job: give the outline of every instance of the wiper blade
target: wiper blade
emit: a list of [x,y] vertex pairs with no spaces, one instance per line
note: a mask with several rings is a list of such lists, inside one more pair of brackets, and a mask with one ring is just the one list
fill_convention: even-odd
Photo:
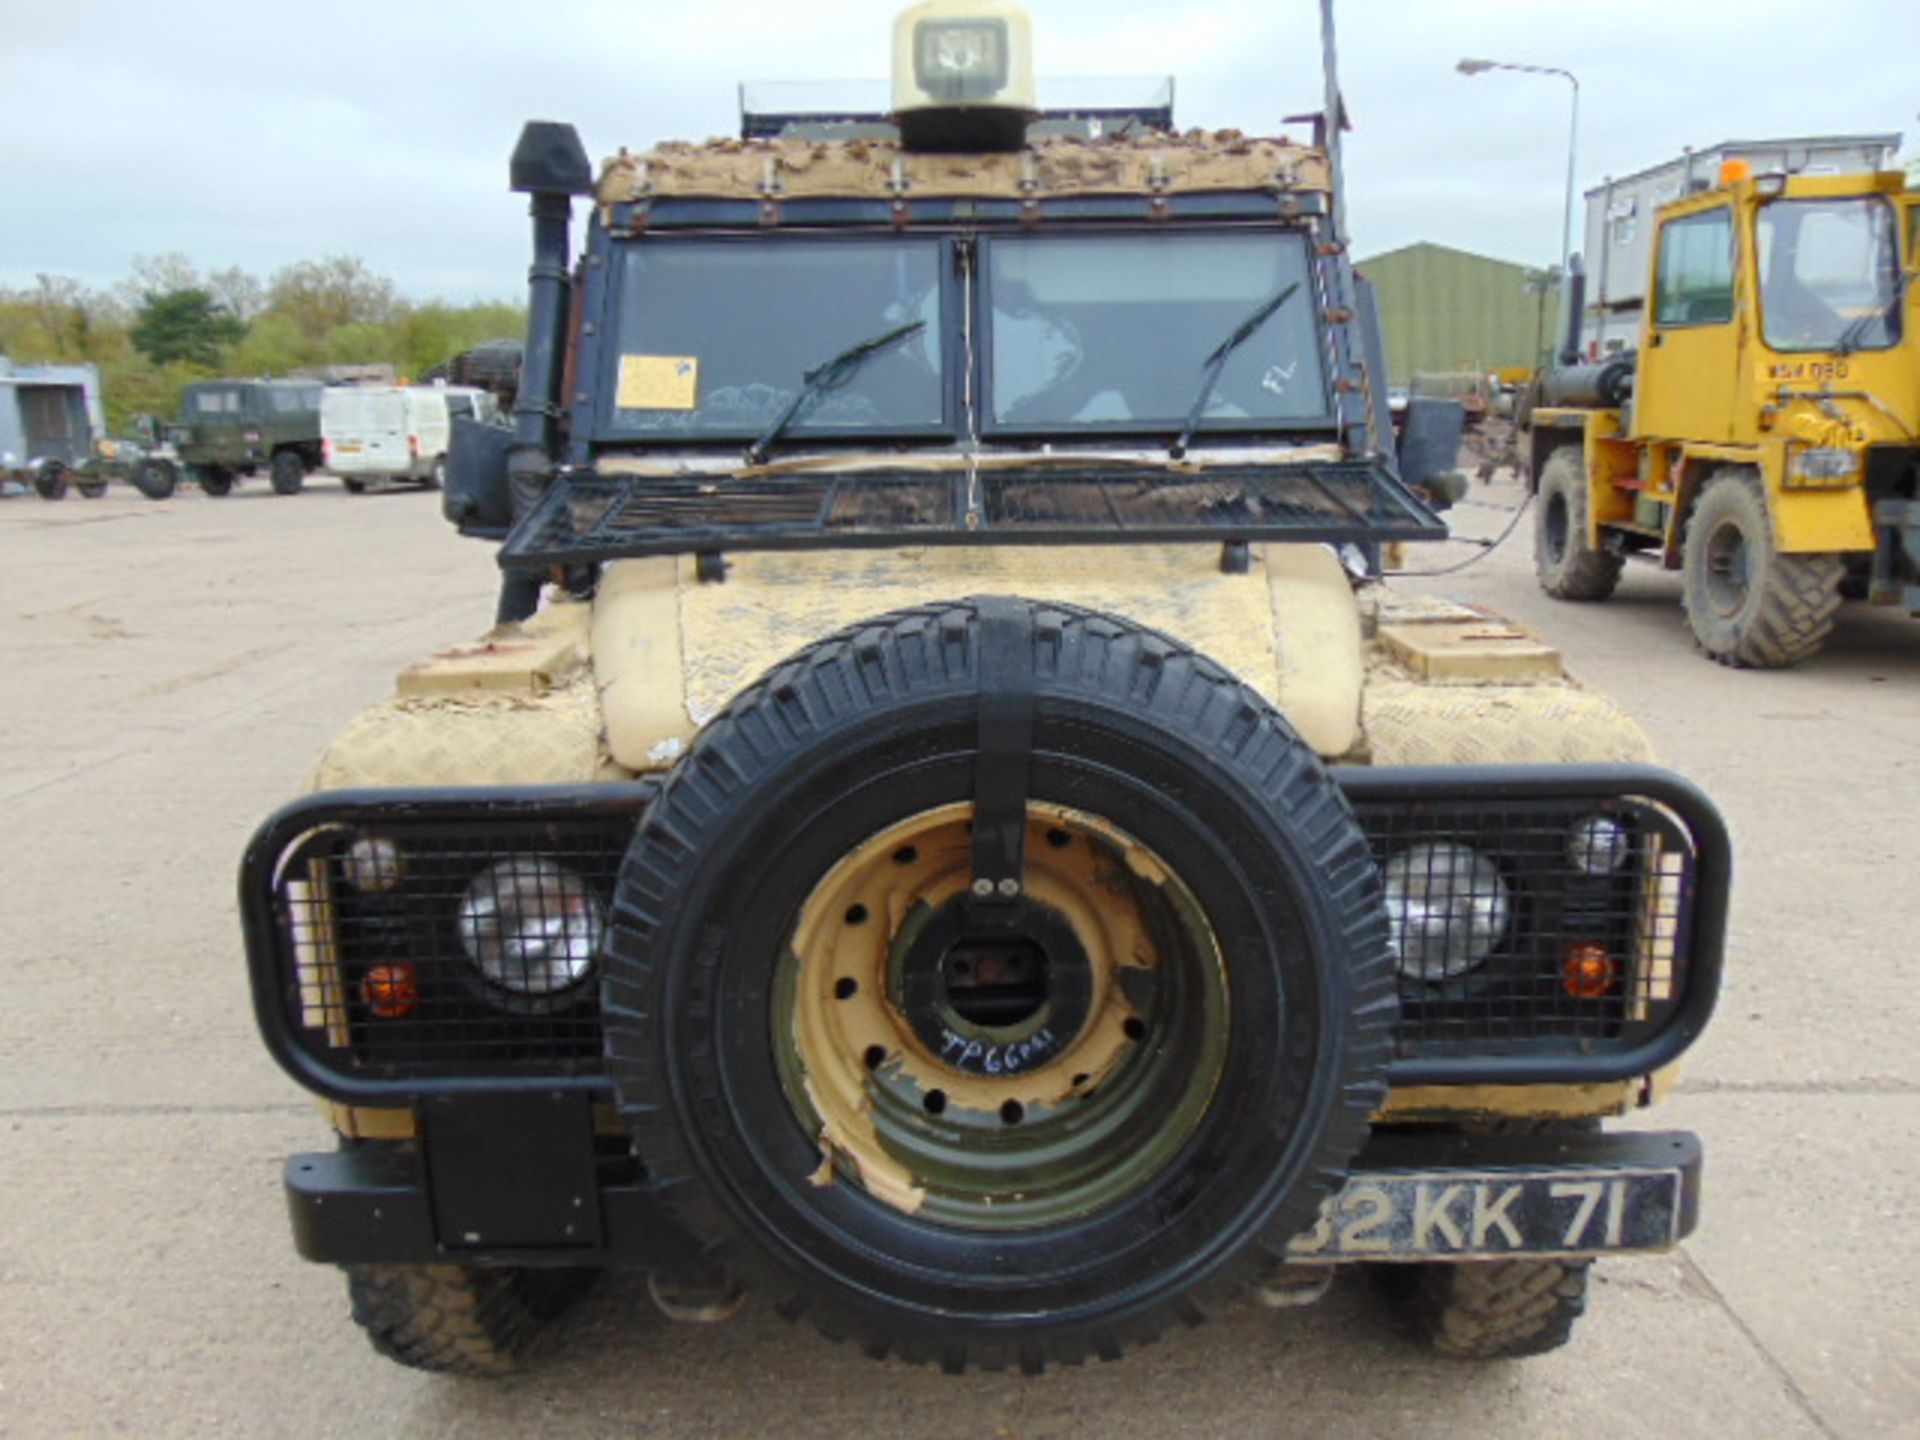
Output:
[[1298,281],[1289,284],[1245,318],[1239,325],[1204,361],[1207,373],[1187,415],[1184,426],[1171,448],[1171,455],[1175,460],[1183,457],[1197,429],[1203,411],[1227,359],[1240,345],[1253,336],[1299,287]]
[[1846,356],[1852,353],[1865,338],[1868,330],[1873,324],[1890,319],[1897,309],[1899,302],[1897,298],[1888,304],[1858,316],[1848,324],[1835,341],[1833,347],[1835,355]]
[[745,459],[750,466],[764,463],[772,446],[818,396],[845,383],[870,356],[925,328],[925,320],[917,320],[850,346],[821,364],[803,373],[801,387],[773,424],[746,450]]
[[1845,356],[1853,352],[1865,338],[1867,330],[1876,322],[1887,322],[1895,319],[1902,305],[1909,276],[1903,269],[1896,278],[1892,295],[1884,304],[1858,316],[1846,326],[1836,340],[1833,348],[1837,355]]

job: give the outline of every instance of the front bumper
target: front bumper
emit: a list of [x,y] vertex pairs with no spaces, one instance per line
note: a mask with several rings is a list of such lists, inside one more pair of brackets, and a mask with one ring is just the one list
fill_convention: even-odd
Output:
[[[696,1253],[628,1155],[594,1151],[584,1110],[558,1097],[525,1101],[542,1127],[468,1133],[457,1111],[440,1118],[446,1144],[368,1143],[336,1152],[295,1155],[287,1163],[284,1181],[297,1248],[306,1259],[326,1263],[447,1263],[674,1268]],[[1615,1134],[1568,1132],[1504,1136],[1403,1133],[1377,1135],[1357,1160],[1343,1189],[1325,1205],[1319,1226],[1294,1240],[1290,1256],[1296,1263],[1440,1262],[1658,1251],[1690,1235],[1697,1222],[1702,1150],[1697,1137],[1683,1132]],[[429,1136],[437,1127],[432,1113],[423,1117]]]

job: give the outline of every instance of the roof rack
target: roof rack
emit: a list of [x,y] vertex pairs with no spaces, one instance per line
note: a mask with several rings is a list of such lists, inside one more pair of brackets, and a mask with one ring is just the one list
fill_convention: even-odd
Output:
[[[823,82],[789,81],[743,82],[739,87],[741,139],[897,139],[887,83],[875,80]],[[1169,77],[1060,77],[1038,81],[1041,113],[1029,128],[1030,137],[1064,136],[1083,139],[1142,130],[1167,131],[1173,127],[1174,79]]]

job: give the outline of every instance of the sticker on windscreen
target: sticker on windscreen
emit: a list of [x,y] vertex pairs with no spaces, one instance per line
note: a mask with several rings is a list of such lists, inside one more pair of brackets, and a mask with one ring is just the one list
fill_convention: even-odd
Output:
[[616,399],[617,408],[624,410],[693,410],[697,407],[698,357],[625,353],[621,358]]

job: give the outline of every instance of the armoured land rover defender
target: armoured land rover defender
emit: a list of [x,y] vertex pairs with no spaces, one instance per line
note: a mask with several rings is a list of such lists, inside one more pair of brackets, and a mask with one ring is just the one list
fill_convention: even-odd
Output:
[[[604,1267],[641,1269],[669,1315],[715,1319],[750,1292],[870,1351],[959,1369],[1107,1359],[1247,1285],[1274,1305],[1313,1300],[1340,1268],[1367,1267],[1439,1351],[1468,1358],[1534,1354],[1568,1338],[1595,1255],[1671,1247],[1694,1226],[1701,1152],[1686,1133],[1605,1134],[1598,1122],[1651,1102],[1715,1002],[1728,886],[1727,837],[1709,801],[1649,760],[1642,732],[1528,635],[1480,611],[1398,596],[1359,572],[1382,544],[1443,534],[1389,451],[1373,309],[1347,262],[1334,89],[1311,143],[1173,131],[1164,115],[1093,116],[1080,135],[1027,143],[1035,112],[1025,17],[1004,2],[937,0],[899,18],[892,128],[840,114],[853,139],[795,138],[756,112],[742,140],[620,152],[595,180],[570,126],[530,124],[511,167],[533,210],[530,328],[512,443],[493,466],[458,448],[446,504],[466,531],[503,537],[502,623],[485,639],[418,664],[324,751],[307,794],[264,824],[242,862],[242,909],[261,1031],[280,1063],[326,1102],[338,1147],[291,1158],[285,1185],[299,1252],[345,1268],[355,1316],[381,1353],[425,1369],[497,1373]],[[573,199],[592,202],[583,252],[567,240]]]
[[298,495],[308,474],[323,464],[319,412],[322,386],[313,381],[225,379],[195,382],[183,392],[180,419],[168,432],[186,474],[210,496],[226,497],[239,479],[266,468],[275,494]]

